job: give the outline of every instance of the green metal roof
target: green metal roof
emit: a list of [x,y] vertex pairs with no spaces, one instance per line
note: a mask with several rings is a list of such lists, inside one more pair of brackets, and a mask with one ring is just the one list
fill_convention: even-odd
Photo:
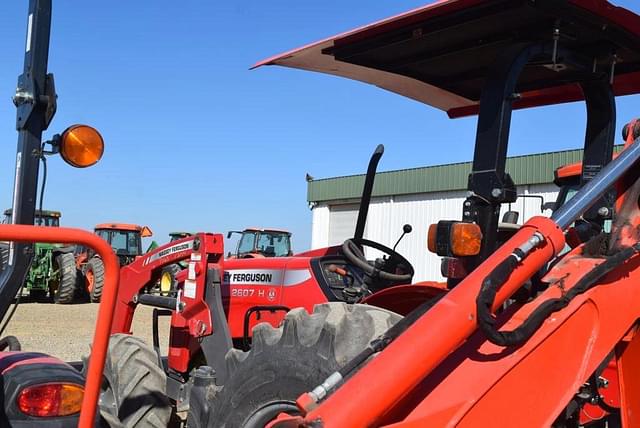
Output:
[[[377,173],[372,196],[389,196],[457,190],[465,190],[467,186],[468,176],[471,170],[471,162],[457,163]],[[553,182],[554,172],[557,167],[567,164],[578,162],[582,160],[582,149],[571,150],[511,157],[507,159],[506,168],[517,185],[540,184]],[[365,174],[314,180],[308,183],[307,198],[308,202],[316,202],[360,198],[363,189]]]

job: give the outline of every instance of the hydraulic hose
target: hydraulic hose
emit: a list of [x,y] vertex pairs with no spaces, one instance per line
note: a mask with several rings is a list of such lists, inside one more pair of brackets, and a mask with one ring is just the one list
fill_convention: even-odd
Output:
[[619,266],[640,251],[640,242],[632,246],[623,249],[613,255],[606,257],[604,262],[596,266],[585,275],[565,294],[560,298],[549,299],[538,306],[520,326],[511,331],[499,331],[495,326],[496,320],[491,313],[496,294],[500,287],[504,284],[519,262],[514,253],[510,256],[490,273],[483,282],[481,290],[476,301],[477,309],[478,326],[486,336],[491,343],[501,346],[519,346],[526,342],[540,327],[544,321],[553,313],[565,308],[575,297],[589,290],[604,276]]

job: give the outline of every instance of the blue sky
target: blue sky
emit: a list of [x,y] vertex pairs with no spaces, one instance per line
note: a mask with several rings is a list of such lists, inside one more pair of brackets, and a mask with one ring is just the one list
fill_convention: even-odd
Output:
[[[107,145],[103,161],[89,170],[74,170],[57,157],[50,160],[45,206],[62,210],[64,225],[88,228],[107,220],[150,225],[161,242],[171,230],[223,232],[252,225],[286,228],[294,232],[294,249],[300,251],[310,246],[311,215],[306,202],[305,172],[317,178],[364,172],[369,155],[379,142],[387,147],[379,169],[388,170],[471,160],[476,118],[449,120],[445,114],[374,87],[334,77],[276,67],[248,70],[257,60],[423,4],[418,0],[301,2],[292,0],[257,1],[147,1],[123,2],[54,0],[54,7],[49,70],[55,74],[59,109],[48,136],[73,123],[89,123],[101,130]],[[0,9],[0,155],[0,206],[10,206],[16,137],[15,110],[10,100],[23,62],[27,0],[2,2]],[[509,152],[514,155],[581,147],[583,142],[585,113],[581,103],[515,113]],[[618,117],[620,125],[633,117],[632,98],[619,99]],[[626,0],[615,3],[640,11],[636,1]]]

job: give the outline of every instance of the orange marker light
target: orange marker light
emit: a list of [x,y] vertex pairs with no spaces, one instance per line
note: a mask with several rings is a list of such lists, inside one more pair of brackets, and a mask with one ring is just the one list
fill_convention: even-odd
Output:
[[23,389],[18,396],[17,401],[18,407],[22,413],[32,416],[41,417],[55,417],[71,415],[80,412],[84,391],[81,385],[53,383],[30,386]]
[[61,136],[60,145],[60,153],[62,158],[70,165],[78,168],[83,168],[91,166],[97,163],[101,158],[104,152],[104,142],[99,132],[95,129],[86,125],[73,125],[65,130]]
[[482,233],[479,225],[472,223],[454,223],[451,228],[450,242],[451,244],[451,252],[456,256],[474,256],[480,253],[482,237]]
[[428,249],[432,252],[444,257],[453,257],[474,256],[479,254],[483,235],[480,228],[477,224],[457,221],[443,221],[430,225],[428,233]]
[[428,246],[428,250],[433,253],[437,253],[437,237],[438,225],[436,224],[432,224],[429,226],[428,233],[428,237],[427,242]]

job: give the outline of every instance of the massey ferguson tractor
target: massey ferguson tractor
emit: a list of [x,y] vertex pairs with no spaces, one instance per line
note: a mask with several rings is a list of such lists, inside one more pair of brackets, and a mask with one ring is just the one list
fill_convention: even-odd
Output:
[[76,427],[88,428],[105,421],[96,417],[96,411],[118,282],[118,263],[115,255],[104,241],[91,233],[69,228],[35,226],[39,164],[45,156],[58,154],[72,166],[82,168],[95,164],[102,156],[104,145],[102,138],[96,130],[84,125],[75,125],[47,140],[42,138],[56,111],[56,95],[53,75],[47,73],[47,68],[52,7],[50,0],[30,0],[28,9],[25,58],[23,72],[19,77],[14,103],[17,108],[16,126],[18,133],[11,224],[0,224],[0,241],[9,243],[5,267],[0,273],[0,335],[4,332],[15,311],[18,301],[11,307],[28,274],[34,254],[34,242],[53,244],[63,242],[85,245],[94,249],[104,259],[107,281],[96,324],[91,356],[86,367],[66,363],[35,350],[21,350],[20,338],[9,336],[0,337],[0,372],[2,399],[0,417],[0,427]]
[[[305,308],[310,312],[314,305],[333,301],[355,303],[377,291],[396,284],[410,283],[414,270],[406,259],[390,248],[362,238],[377,165],[383,153],[383,146],[378,146],[370,161],[355,236],[348,245],[293,255],[284,252],[281,257],[243,258],[224,259],[224,238],[221,234],[199,233],[172,241],[145,254],[120,270],[120,286],[112,329],[113,337],[109,355],[118,354],[113,348],[126,342],[130,352],[146,357],[126,366],[108,357],[100,407],[105,418],[117,418],[126,426],[144,426],[151,414],[161,420],[170,420],[172,411],[166,405],[168,397],[177,412],[185,412],[198,396],[191,395],[197,385],[223,385],[229,378],[228,355],[250,349],[256,343],[251,331],[254,326],[266,321],[277,327],[291,308]],[[138,305],[153,306],[153,347],[130,335],[134,313]],[[160,295],[148,292],[164,273],[167,267],[186,261],[187,267],[176,274],[177,289]],[[159,317],[171,316],[170,343],[167,357],[159,367],[157,355],[165,354],[159,348]],[[364,243],[388,255],[369,264],[357,243]],[[121,405],[144,393],[150,398],[129,414]],[[130,377],[142,380],[133,388],[130,383]],[[401,237],[411,229],[407,224]],[[190,425],[198,426],[193,420]],[[392,325],[383,320],[384,325]]]

